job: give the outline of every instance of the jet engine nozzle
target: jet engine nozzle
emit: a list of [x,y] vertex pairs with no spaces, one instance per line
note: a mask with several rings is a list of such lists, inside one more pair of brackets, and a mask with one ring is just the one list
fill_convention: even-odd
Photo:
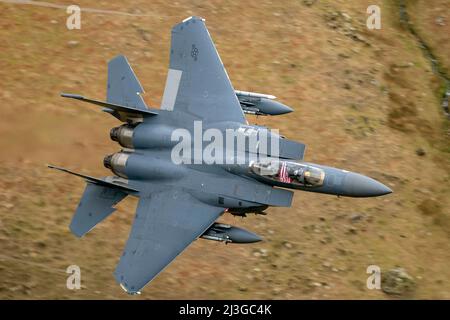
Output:
[[111,169],[112,169],[112,164],[111,166],[112,158],[113,155],[108,155],[104,157],[103,163],[106,168]]
[[110,136],[111,140],[118,142],[120,145],[126,148],[133,148],[133,137],[134,127],[131,126],[127,124],[118,127],[112,128],[110,132]]
[[127,176],[125,172],[127,161],[130,155],[131,154],[123,152],[119,152],[109,155],[105,156],[104,160],[103,161],[104,166],[109,169],[118,176],[125,178],[127,178]]

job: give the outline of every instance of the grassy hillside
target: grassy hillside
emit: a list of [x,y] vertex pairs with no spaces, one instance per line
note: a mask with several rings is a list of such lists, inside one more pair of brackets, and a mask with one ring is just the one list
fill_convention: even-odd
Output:
[[[272,298],[276,299],[359,298],[379,299],[397,298],[366,287],[366,267],[374,264],[381,267],[382,273],[398,266],[404,268],[414,279],[417,288],[405,298],[450,298],[449,240],[450,232],[450,160],[449,125],[440,108],[437,94],[439,83],[413,37],[400,25],[396,1],[377,1],[382,11],[382,30],[368,31],[365,25],[367,6],[375,1],[288,0],[282,1],[127,1],[117,2],[82,0],[79,6],[148,14],[144,17],[82,13],[82,29],[69,31],[65,26],[67,15],[62,9],[0,3],[0,151],[0,298],[49,298],[53,299],[76,298],[160,299],[165,298]],[[308,146],[306,160],[356,171],[380,180],[395,191],[389,196],[372,199],[351,199],[297,192],[292,208],[270,208],[267,216],[250,216],[244,219],[224,216],[223,221],[249,229],[264,237],[264,242],[240,246],[198,240],[136,297],[127,296],[116,283],[112,275],[128,235],[137,200],[128,198],[119,205],[119,210],[84,238],[79,240],[69,232],[68,225],[84,187],[83,180],[48,170],[45,165],[51,163],[96,176],[104,176],[111,173],[101,165],[104,155],[117,151],[119,145],[109,140],[108,131],[120,122],[92,107],[60,98],[59,91],[75,92],[99,99],[105,98],[107,61],[118,54],[126,54],[146,91],[145,99],[149,105],[159,106],[167,72],[171,26],[190,15],[203,16],[236,89],[273,94],[296,111],[288,116],[249,118],[250,122],[278,128],[288,138],[304,142]],[[427,32],[434,7],[424,0],[412,2],[411,14],[431,44],[448,42],[448,32]],[[81,266],[82,290],[66,290],[66,267],[73,264]],[[443,45],[436,51],[448,68],[448,52]],[[437,1],[443,8],[449,2]]]

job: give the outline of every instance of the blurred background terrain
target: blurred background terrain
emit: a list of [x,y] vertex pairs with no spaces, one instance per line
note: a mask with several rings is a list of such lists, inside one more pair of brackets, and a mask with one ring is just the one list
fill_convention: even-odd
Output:
[[[82,30],[67,30],[66,25],[67,14],[64,9],[0,2],[0,299],[78,299],[82,298],[155,299],[341,299],[429,298],[450,299],[450,195],[450,126],[441,106],[446,88],[443,78],[450,69],[450,1],[341,0],[225,1],[105,1],[77,0],[80,7],[114,10],[147,16],[134,16],[81,12]],[[264,242],[239,246],[198,240],[136,297],[127,296],[116,283],[112,275],[127,238],[136,204],[136,199],[127,199],[118,205],[119,210],[81,240],[70,233],[68,226],[85,185],[83,180],[47,169],[46,164],[51,163],[95,176],[110,175],[101,162],[105,155],[119,150],[119,146],[109,139],[109,129],[120,124],[116,119],[91,106],[60,98],[59,92],[73,92],[103,100],[106,92],[107,61],[119,54],[126,55],[146,91],[145,100],[149,106],[159,107],[167,73],[171,27],[191,14],[204,17],[235,89],[276,95],[280,101],[294,108],[294,113],[277,117],[249,117],[250,122],[277,128],[287,137],[308,144],[306,160],[359,172],[379,180],[394,190],[393,194],[375,199],[348,199],[297,191],[292,208],[269,208],[267,216],[249,216],[245,219],[223,216],[222,221],[246,228],[263,236]],[[67,290],[65,269],[72,264],[81,266],[82,290]],[[368,265],[378,265],[382,270],[384,290],[367,290]],[[366,8],[373,3],[381,7],[382,30],[368,30]],[[428,45],[428,50],[438,59],[441,76],[437,75],[419,43],[418,37]],[[399,18],[402,4],[408,12],[410,26]],[[406,286],[397,285],[401,278]]]

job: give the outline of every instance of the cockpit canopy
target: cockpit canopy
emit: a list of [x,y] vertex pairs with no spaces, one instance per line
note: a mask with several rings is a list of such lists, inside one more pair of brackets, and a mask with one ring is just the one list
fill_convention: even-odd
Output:
[[295,162],[267,159],[262,161],[252,162],[249,167],[250,171],[253,173],[268,179],[275,181],[307,187],[315,187],[322,186],[325,178],[325,173],[322,169],[305,164]]

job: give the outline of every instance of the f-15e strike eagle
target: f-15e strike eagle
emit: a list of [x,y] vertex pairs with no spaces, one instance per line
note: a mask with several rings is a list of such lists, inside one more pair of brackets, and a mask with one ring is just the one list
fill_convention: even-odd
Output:
[[[116,210],[112,207],[129,195],[140,198],[128,241],[115,271],[115,278],[125,291],[131,294],[137,293],[197,238],[234,243],[249,243],[262,240],[259,236],[243,229],[218,222],[218,218],[226,212],[241,216],[249,213],[262,214],[270,206],[291,207],[293,189],[351,197],[369,197],[385,195],[392,192],[388,187],[368,177],[347,171],[303,161],[305,145],[285,138],[265,127],[249,125],[244,114],[275,115],[291,112],[290,108],[276,101],[273,96],[234,90],[202,18],[190,17],[172,28],[169,71],[160,109],[148,108],[141,95],[143,89],[125,57],[120,55],[108,63],[107,102],[90,99],[74,94],[61,94],[67,98],[71,98],[101,106],[103,110],[125,123],[110,131],[111,138],[123,147],[121,151],[104,157],[104,165],[115,174],[102,178],[95,178],[54,166],[50,167],[84,178],[88,183],[69,228],[80,238]],[[238,132],[232,138],[232,143],[216,144],[209,157],[205,157],[204,139],[207,132],[211,143],[222,135],[228,137],[229,132]],[[193,147],[179,151],[181,136],[175,132],[194,135],[193,139],[183,138],[184,147]],[[198,147],[196,135],[202,139]],[[243,143],[239,143],[239,137],[243,137]]]

